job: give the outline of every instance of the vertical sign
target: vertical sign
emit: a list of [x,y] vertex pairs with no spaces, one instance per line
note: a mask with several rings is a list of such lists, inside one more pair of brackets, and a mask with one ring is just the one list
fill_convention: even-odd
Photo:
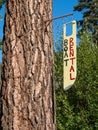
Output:
[[[68,90],[74,83],[76,79],[76,68],[77,70],[76,65],[76,59],[77,61],[76,56],[76,21],[73,21],[64,25],[64,34],[63,49],[63,69],[64,69],[63,71],[64,75],[63,79],[64,85],[64,90]],[[72,34],[69,36],[66,35],[66,30],[68,29],[66,29],[68,24],[72,24]]]

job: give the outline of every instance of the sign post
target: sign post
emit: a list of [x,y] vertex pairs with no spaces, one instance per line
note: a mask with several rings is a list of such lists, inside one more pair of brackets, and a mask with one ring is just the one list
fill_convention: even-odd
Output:
[[[64,37],[63,44],[63,75],[64,73],[63,79],[64,89],[65,91],[72,87],[72,86],[74,83],[76,79],[76,70],[77,72],[76,62],[77,58],[76,60],[76,21],[73,21],[64,25],[64,33],[63,31],[64,36],[62,37]],[[68,24],[72,24],[72,34],[69,36],[66,35],[66,29]]]

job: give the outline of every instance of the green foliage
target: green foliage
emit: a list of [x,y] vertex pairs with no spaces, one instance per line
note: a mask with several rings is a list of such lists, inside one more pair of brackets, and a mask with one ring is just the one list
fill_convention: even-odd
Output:
[[0,9],[2,6],[2,4],[7,0],[0,0]]
[[98,46],[94,45],[94,42],[93,44],[91,36],[86,33],[85,32],[81,38],[80,46],[78,48],[78,72],[77,79],[75,87],[76,91],[77,89],[76,94],[77,96],[80,101],[80,106],[78,103],[79,107],[81,113],[82,111],[82,115],[84,115],[84,120],[87,126],[88,125],[89,130],[97,130],[98,128],[98,123],[97,125],[98,119],[98,114],[95,113],[98,113],[98,102],[97,98],[98,94],[98,63],[97,65],[98,57]]
[[2,40],[0,38],[0,50],[2,50]]
[[0,19],[2,19],[2,15],[0,13]]
[[98,128],[98,98],[97,100],[98,94],[98,51],[98,47],[93,44],[92,40],[92,36],[87,34],[88,33],[84,33],[81,37],[81,41],[80,44],[77,48],[77,57],[78,55],[77,66],[78,69],[77,74],[77,79],[75,84],[72,88],[65,92],[64,93],[63,86],[63,54],[64,53],[60,52],[55,53],[55,80],[56,96],[56,100],[57,108],[56,106],[57,114],[57,129],[60,130],[97,130]]
[[83,13],[83,20],[79,21],[79,26],[82,26],[82,28],[80,28],[79,34],[80,36],[83,32],[85,30],[92,34],[92,37],[95,43],[98,43],[98,0],[77,0],[79,1],[78,4],[79,5],[74,6],[74,8],[75,10]]

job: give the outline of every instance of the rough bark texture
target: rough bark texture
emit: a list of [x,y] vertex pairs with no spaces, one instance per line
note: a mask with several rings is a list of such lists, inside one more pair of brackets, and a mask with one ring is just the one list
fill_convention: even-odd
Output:
[[52,26],[50,23],[46,30],[46,25],[45,20],[52,18],[52,0],[8,0],[7,7],[5,23],[5,32],[3,52],[2,81],[2,118],[2,129],[5,130],[56,130],[55,123],[55,103],[54,99],[53,76],[53,47]]

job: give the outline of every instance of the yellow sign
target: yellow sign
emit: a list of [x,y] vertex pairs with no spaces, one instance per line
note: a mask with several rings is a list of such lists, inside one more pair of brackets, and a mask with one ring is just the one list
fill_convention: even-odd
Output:
[[[64,90],[69,90],[67,89],[71,88],[74,83],[76,79],[76,70],[77,72],[76,62],[77,58],[76,60],[76,21],[73,21],[64,25],[64,34],[63,49],[63,67],[64,65],[63,69],[65,70],[63,70],[64,76],[64,80],[63,78],[64,84]],[[69,36],[66,35],[66,29],[68,24],[72,24],[72,34]]]

